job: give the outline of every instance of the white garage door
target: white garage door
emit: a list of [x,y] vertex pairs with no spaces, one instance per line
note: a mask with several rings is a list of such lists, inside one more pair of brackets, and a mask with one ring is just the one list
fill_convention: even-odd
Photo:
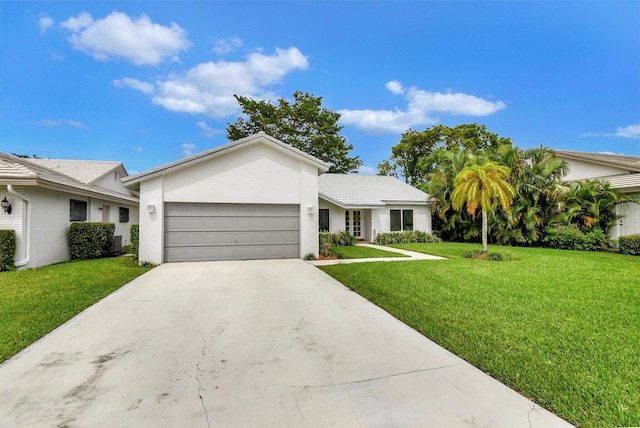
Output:
[[299,258],[299,205],[293,205],[177,203],[165,203],[165,262],[289,258]]

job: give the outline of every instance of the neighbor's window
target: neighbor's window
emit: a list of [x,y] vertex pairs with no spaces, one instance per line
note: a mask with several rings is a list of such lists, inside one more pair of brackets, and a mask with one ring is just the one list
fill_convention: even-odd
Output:
[[121,223],[125,223],[129,222],[129,209],[124,207],[119,207],[119,222]]
[[390,210],[390,231],[401,231],[402,229],[402,225],[401,221],[402,219],[401,214],[401,210]]
[[409,231],[413,230],[413,210],[390,210],[390,231]]
[[319,231],[329,231],[329,209],[319,209]]
[[87,203],[86,201],[71,199],[70,202],[70,221],[87,221]]
[[412,231],[413,229],[413,210],[403,210],[403,230],[408,231]]

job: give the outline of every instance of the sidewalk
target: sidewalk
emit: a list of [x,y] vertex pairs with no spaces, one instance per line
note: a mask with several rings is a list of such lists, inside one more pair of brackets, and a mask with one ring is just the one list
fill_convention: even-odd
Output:
[[322,266],[338,264],[373,262],[393,262],[419,260],[446,260],[446,258],[438,256],[430,255],[407,250],[372,244],[355,244],[362,246],[378,249],[384,251],[403,254],[408,257],[395,257],[375,258],[353,259],[343,259],[321,260],[311,260],[307,262],[317,266]]

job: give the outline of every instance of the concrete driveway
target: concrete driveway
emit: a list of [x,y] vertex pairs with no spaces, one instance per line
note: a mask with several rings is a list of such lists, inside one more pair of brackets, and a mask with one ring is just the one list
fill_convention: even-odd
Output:
[[438,346],[302,260],[273,260],[164,264],[143,275],[0,366],[0,426],[59,427],[369,427],[385,426],[552,427],[568,424]]

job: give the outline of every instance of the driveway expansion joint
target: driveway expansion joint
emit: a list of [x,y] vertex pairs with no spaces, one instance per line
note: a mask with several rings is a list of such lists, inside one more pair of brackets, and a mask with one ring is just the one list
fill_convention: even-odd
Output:
[[204,360],[206,356],[206,340],[201,331],[200,333],[202,340],[202,354],[201,358],[196,365],[196,380],[198,383],[198,394],[201,404],[202,408],[204,412],[208,428],[210,427],[210,423],[209,419],[208,412],[205,405],[204,400],[202,393],[202,383],[200,377],[201,372],[200,365]]

